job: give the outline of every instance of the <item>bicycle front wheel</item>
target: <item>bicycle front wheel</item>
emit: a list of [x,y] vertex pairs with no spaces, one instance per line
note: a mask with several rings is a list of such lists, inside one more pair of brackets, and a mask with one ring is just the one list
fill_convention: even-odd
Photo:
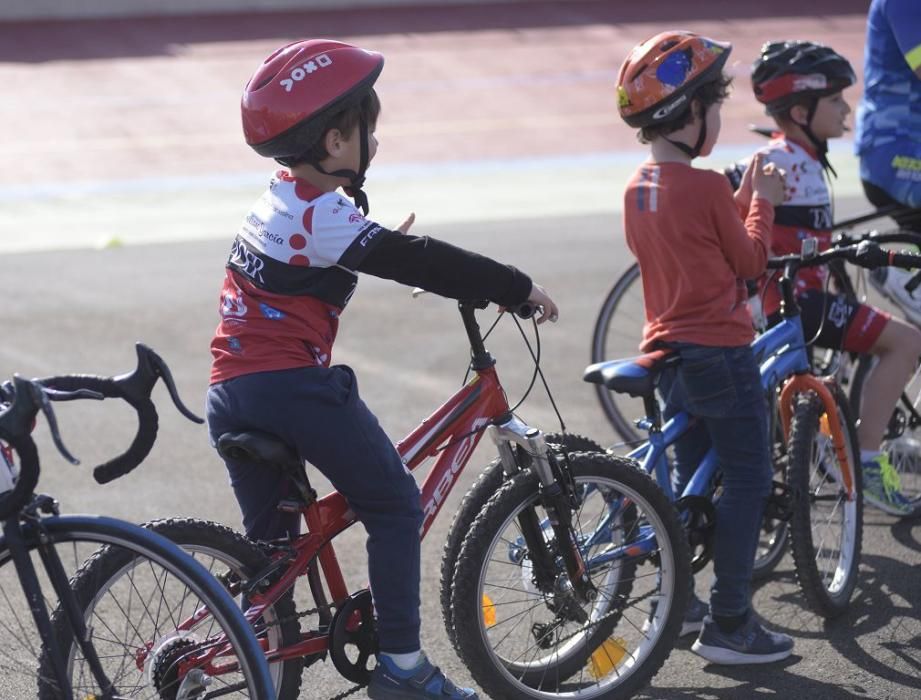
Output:
[[[480,513],[462,545],[452,586],[453,617],[459,654],[489,698],[628,698],[651,678],[670,653],[681,626],[691,586],[690,558],[685,535],[674,508],[659,488],[629,460],[602,454],[578,453],[570,461],[579,507],[572,510],[572,530],[588,569],[593,592],[578,596],[567,576],[542,501],[540,482],[531,472],[522,472],[504,484]],[[558,562],[552,583],[535,572],[540,556],[532,557],[521,526],[528,519],[539,524],[551,561]]]
[[[88,630],[88,638],[116,697],[180,700],[213,696],[262,699],[272,696],[273,688],[264,654],[241,610],[213,577],[202,566],[164,538],[129,523],[109,518],[82,516],[42,518],[39,525],[23,529],[34,552],[40,536],[51,542],[67,568],[78,566],[70,582]],[[64,674],[76,698],[104,696],[60,606],[51,617]],[[37,682],[39,699],[48,700],[65,696],[57,682],[52,655],[39,645]],[[124,561],[119,585],[107,585],[99,579],[99,559]],[[97,550],[86,563],[79,565],[92,547]]]
[[[453,610],[450,603],[452,581],[462,543],[476,517],[489,499],[497,492],[506,478],[501,461],[497,458],[485,467],[474,483],[464,496],[451,524],[442,555],[440,599],[443,619],[447,633],[453,645],[455,641],[453,619]],[[565,433],[549,433],[544,436],[547,443],[558,445],[567,453],[580,452],[604,452],[603,448],[591,439],[580,435]],[[519,467],[526,470],[530,465],[530,457],[526,452],[520,451]]]
[[[636,262],[620,276],[604,301],[597,317],[593,331],[590,360],[594,363],[630,357],[639,354],[645,316],[642,285],[639,266]],[[599,384],[594,387],[606,417],[622,440],[629,444],[637,444],[645,439],[633,422],[645,415],[642,400],[613,392]]]
[[818,613],[828,618],[836,617],[846,611],[856,583],[862,542],[862,475],[855,431],[846,402],[840,392],[836,391],[835,396],[838,413],[845,433],[845,450],[855,488],[853,499],[848,499],[841,463],[835,449],[824,414],[825,408],[818,396],[810,392],[800,395],[796,403],[791,425],[787,472],[787,482],[793,493],[790,527],[791,546],[798,579],[808,603]]

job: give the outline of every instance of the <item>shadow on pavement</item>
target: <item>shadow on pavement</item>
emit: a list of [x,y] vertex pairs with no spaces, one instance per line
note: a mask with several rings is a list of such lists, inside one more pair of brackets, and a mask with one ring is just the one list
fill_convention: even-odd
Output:
[[418,6],[357,8],[308,12],[275,12],[104,19],[35,21],[0,23],[0,61],[17,63],[165,55],[175,54],[186,44],[292,38],[303,36],[357,36],[512,29],[574,27],[589,25],[613,25],[659,21],[678,27],[681,23],[741,19],[851,15],[866,13],[867,0],[814,0],[808,4],[795,0],[779,0],[769,3],[710,0],[705,3],[690,3],[679,0],[659,0],[653,3],[635,3],[579,0],[567,2],[503,2],[469,5],[427,5],[421,1]]

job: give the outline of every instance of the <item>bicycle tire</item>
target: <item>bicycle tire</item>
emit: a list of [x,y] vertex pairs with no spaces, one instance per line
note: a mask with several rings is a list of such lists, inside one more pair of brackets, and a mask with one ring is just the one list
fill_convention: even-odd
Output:
[[[227,587],[231,580],[245,580],[264,570],[270,563],[270,559],[257,543],[219,523],[197,519],[173,518],[144,523],[143,527],[171,541],[202,564],[207,570]],[[292,596],[284,596],[270,606],[260,620],[265,626],[256,637],[267,642],[269,650],[296,644],[300,639],[300,625]],[[274,697],[280,700],[294,700],[298,697],[304,663],[300,657],[269,665],[269,670],[275,693]],[[99,570],[85,572],[89,581],[105,584],[112,580],[112,576],[121,571],[125,563],[118,552],[108,552],[99,555],[91,565]],[[94,600],[97,593],[88,589],[88,599]]]
[[[89,543],[96,547],[103,546],[76,574],[71,583],[79,603],[92,602],[98,611],[98,601],[88,601],[80,596],[86,592],[86,572],[94,566],[97,554],[117,548],[142,561],[160,586],[177,580],[184,587],[187,595],[211,612],[212,630],[220,630],[221,638],[230,646],[242,677],[235,681],[242,685],[235,697],[264,698],[273,690],[264,654],[240,610],[226,592],[204,568],[163,537],[132,524],[109,518],[90,516],[56,516],[42,519],[27,540],[30,549],[35,550],[39,539],[76,549],[78,543]],[[108,671],[109,680],[116,683],[118,697],[133,697],[132,693],[145,691],[140,681],[144,673],[137,667],[139,646],[134,645],[123,650],[122,662],[113,674],[113,658],[104,651],[114,648],[106,636],[111,631],[94,618],[89,626],[90,640]],[[38,659],[38,697],[43,700],[61,697],[62,689],[56,687],[51,657],[44,648]],[[86,681],[96,684],[88,670],[74,674],[75,654],[62,653],[76,697],[101,697],[101,689],[81,686]],[[59,607],[52,617],[55,638],[63,650],[73,649],[74,635]],[[169,693],[179,684],[168,679],[171,668],[161,667],[162,675],[158,677],[164,692]],[[178,662],[184,652],[172,657]],[[190,606],[197,604],[186,599]],[[181,642],[173,650],[181,648]]]
[[[921,367],[918,367],[909,379],[898,403],[894,408],[886,434],[880,448],[889,455],[890,461],[900,476],[901,492],[913,505],[913,511],[907,514],[885,510],[888,514],[904,519],[911,519],[921,516],[921,425],[912,425],[912,416],[908,406],[916,412],[921,413]],[[868,380],[875,365],[875,358],[870,355],[860,355],[854,372],[849,399],[853,415],[860,415],[864,381]]]
[[[606,297],[596,319],[592,334],[591,357],[592,363],[625,358],[638,355],[645,320],[642,288],[639,265],[635,262],[622,274]],[[637,444],[644,440],[644,436],[635,425],[633,421],[646,415],[641,400],[613,392],[597,383],[595,390],[605,416],[621,439],[628,444]]]
[[[505,529],[523,510],[536,507],[541,491],[539,480],[531,472],[521,472],[503,484],[476,519],[462,545],[451,589],[458,654],[488,697],[509,699],[576,698],[612,700],[629,697],[649,681],[670,653],[682,624],[691,587],[690,556],[684,532],[673,505],[651,479],[629,460],[604,454],[578,453],[570,458],[572,474],[583,495],[593,483],[603,512],[615,502],[630,503],[637,526],[633,532],[622,532],[621,544],[637,543],[633,538],[653,532],[657,547],[650,555],[637,556],[633,566],[654,567],[655,572],[634,573],[633,586],[652,588],[612,608],[604,586],[621,571],[617,566],[592,572],[591,559],[605,548],[588,555],[590,574],[602,574],[607,582],[600,587],[598,597],[590,605],[586,627],[561,637],[562,621],[555,629],[553,620],[565,615],[574,599],[567,600],[564,586],[550,594],[535,591],[526,550],[517,555],[518,564],[510,567],[514,537],[504,538]],[[526,657],[516,649],[506,653],[518,656],[502,657],[492,645],[493,638],[503,645],[520,626],[524,614],[531,615],[523,644],[537,647],[549,638],[565,645],[541,659],[520,660]],[[493,605],[486,605],[487,571],[491,563],[499,564],[504,583],[488,589],[497,597]],[[520,584],[537,599],[533,608],[527,600],[503,600],[513,583]],[[573,513],[576,523],[588,512],[586,501]],[[550,622],[534,622],[534,613],[550,614]],[[503,616],[502,622],[488,620],[490,609]],[[509,561],[504,561],[495,548],[508,548]],[[586,668],[592,668],[597,678],[586,680]],[[656,606],[644,606],[653,595],[658,598]],[[515,605],[525,606],[525,612],[517,613]],[[516,627],[496,629],[513,621]],[[492,638],[489,629],[498,630]]]
[[[840,471],[831,438],[823,433],[819,423],[825,407],[812,391],[799,396],[796,402],[790,430],[789,459],[787,470],[787,482],[792,491],[792,516],[790,522],[791,548],[798,580],[808,603],[815,612],[827,618],[837,617],[847,610],[857,581],[862,539],[862,485],[858,443],[847,403],[840,391],[836,389],[834,396],[845,432],[848,454],[856,487],[854,501],[848,501],[839,482]],[[831,542],[832,549],[825,555],[823,542]],[[821,505],[833,501],[831,508]]]
[[[488,464],[478,476],[475,482],[465,494],[452,520],[443,550],[440,571],[441,580],[440,597],[442,616],[449,639],[453,645],[455,641],[451,603],[451,584],[458,556],[464,538],[469,531],[476,517],[488,500],[501,486],[506,477],[501,461],[497,458]],[[560,445],[566,453],[587,451],[592,452],[604,452],[603,448],[594,441],[581,435],[566,433],[549,433],[544,436],[547,443]],[[528,455],[522,451],[521,456],[524,461]],[[520,464],[521,469],[527,468],[529,464]]]

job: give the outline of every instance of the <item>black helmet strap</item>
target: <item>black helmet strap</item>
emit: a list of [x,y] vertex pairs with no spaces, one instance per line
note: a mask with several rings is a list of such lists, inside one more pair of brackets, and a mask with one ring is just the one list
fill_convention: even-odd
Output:
[[[310,160],[310,165],[320,172],[328,176],[346,178],[351,182],[343,189],[348,196],[352,198],[356,205],[366,216],[369,211],[369,203],[366,193],[362,190],[365,180],[365,176],[369,161],[369,151],[368,126],[366,118],[362,116],[358,124],[360,149],[359,168],[357,172],[349,169],[342,169],[330,172],[326,170],[316,161]],[[276,159],[286,165],[281,159]]]
[[[699,156],[707,135],[706,114],[705,108],[701,116],[701,123],[700,128],[696,142],[693,147],[687,145],[687,144],[664,137],[668,142],[686,154],[692,159]],[[689,109],[693,110],[693,97]]]
[[828,149],[828,141],[818,139],[815,135],[812,129],[812,122],[816,112],[820,95],[816,95],[810,100],[805,124],[798,124],[816,150],[817,158],[825,171],[837,178],[837,174],[827,157]]

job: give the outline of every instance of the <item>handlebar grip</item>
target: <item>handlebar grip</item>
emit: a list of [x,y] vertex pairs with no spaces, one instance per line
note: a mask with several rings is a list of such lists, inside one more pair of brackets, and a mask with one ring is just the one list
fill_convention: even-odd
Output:
[[150,398],[131,396],[115,379],[98,377],[93,375],[65,375],[40,379],[42,385],[49,388],[67,391],[86,389],[97,392],[107,398],[119,398],[127,402],[137,412],[138,424],[137,432],[131,444],[124,453],[94,468],[93,472],[95,480],[101,484],[106,483],[126,474],[138,466],[147,457],[155,442],[158,430],[158,416],[155,406]]
[[914,253],[894,252],[889,253],[891,267],[892,266],[907,269],[914,269],[921,268],[921,254]]

